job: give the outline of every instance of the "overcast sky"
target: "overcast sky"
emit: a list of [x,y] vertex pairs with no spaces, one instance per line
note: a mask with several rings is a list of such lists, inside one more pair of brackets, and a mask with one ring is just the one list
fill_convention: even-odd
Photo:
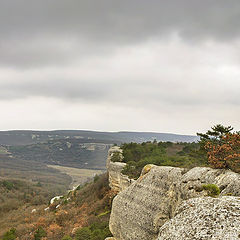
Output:
[[234,126],[236,130],[240,130],[240,0],[224,0],[120,0],[0,0],[0,88],[1,130],[18,129],[83,129],[109,131],[118,131],[122,130],[168,132],[186,134],[192,134],[205,131],[217,123]]

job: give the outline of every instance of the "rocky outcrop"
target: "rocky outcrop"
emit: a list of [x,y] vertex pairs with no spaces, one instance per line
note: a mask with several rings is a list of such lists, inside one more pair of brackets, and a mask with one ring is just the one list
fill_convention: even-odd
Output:
[[[205,184],[215,184],[222,190],[221,195],[230,194],[228,195],[240,196],[240,174],[225,170],[206,168],[194,168],[190,170],[179,168],[148,165],[143,170],[142,174],[139,179],[117,195],[114,199],[112,209],[109,226],[112,233],[116,240],[135,240],[157,239],[159,233],[159,229],[168,221],[174,218],[179,211],[178,208],[183,201],[193,198],[203,197],[208,195],[207,191],[203,190],[202,185]],[[171,239],[179,239],[177,238],[168,238]]]
[[122,151],[119,147],[115,146],[111,148],[110,149],[108,153],[107,164],[107,169],[109,176],[109,185],[112,190],[118,193],[119,192],[125,189],[129,186],[131,185],[131,184],[134,180],[129,178],[128,176],[122,174],[121,172],[125,166],[126,164],[127,163],[119,162],[112,162],[111,159],[114,153],[119,152],[121,157]]
[[182,169],[169,167],[162,168],[153,166],[149,172],[141,177],[124,191],[120,192],[114,199],[112,209],[109,226],[111,231],[116,239],[132,240],[133,239],[152,239],[157,236],[160,226],[164,224],[169,218],[173,211],[172,207],[176,206],[179,197],[176,194],[173,183],[182,176]]
[[231,197],[227,197],[213,198],[209,197],[201,198],[194,198],[183,202],[177,210],[176,215],[174,218],[167,222],[160,228],[158,240],[204,240],[212,239],[219,240],[229,240],[240,239],[240,198],[236,197]]

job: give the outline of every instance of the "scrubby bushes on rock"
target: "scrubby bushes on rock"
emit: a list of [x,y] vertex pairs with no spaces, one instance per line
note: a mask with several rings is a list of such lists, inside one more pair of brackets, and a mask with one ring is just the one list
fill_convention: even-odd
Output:
[[220,190],[218,186],[214,184],[205,184],[207,185],[202,185],[202,187],[203,189],[208,191],[208,195],[212,197],[216,197],[220,194]]
[[122,161],[122,157],[120,152],[114,152],[111,157],[111,161],[114,162],[121,162]]

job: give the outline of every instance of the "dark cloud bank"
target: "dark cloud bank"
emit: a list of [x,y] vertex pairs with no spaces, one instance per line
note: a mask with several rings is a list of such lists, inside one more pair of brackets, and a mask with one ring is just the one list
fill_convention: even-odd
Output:
[[[201,1],[193,0],[174,0],[170,1],[156,0],[133,0],[129,1],[109,0],[53,0],[49,1],[23,0],[10,1],[2,0],[0,4],[0,102],[9,100],[39,97],[60,99],[67,102],[78,101],[82,104],[112,104],[116,107],[132,107],[131,112],[140,108],[162,113],[156,117],[170,117],[178,119],[179,115],[188,116],[186,123],[186,129],[189,122],[196,119],[196,112],[202,112],[205,119],[217,117],[211,121],[225,120],[228,113],[230,122],[239,117],[239,98],[240,84],[238,80],[240,76],[239,66],[240,32],[239,24],[240,20],[240,1],[212,0]],[[118,115],[115,120],[121,125],[121,120]],[[157,125],[150,130],[158,129]],[[210,122],[206,120],[204,127]]]
[[[175,32],[186,41],[200,41],[208,39],[213,39],[217,41],[227,41],[237,38],[240,33],[239,23],[240,21],[240,1],[210,0],[206,1],[188,0],[174,0],[170,1],[156,0],[133,0],[129,1],[105,0],[98,1],[94,0],[83,1],[71,0],[59,0],[43,1],[29,0],[7,1],[3,0],[0,4],[0,29],[1,33],[0,48],[0,65],[22,66],[42,65],[57,62],[61,62],[66,63],[65,58],[69,61],[74,57],[74,51],[71,47],[81,50],[81,53],[91,52],[91,47],[96,50],[96,45],[100,45],[117,46],[121,45],[132,44],[154,38],[165,37],[169,34]],[[71,45],[69,50],[66,45]]]

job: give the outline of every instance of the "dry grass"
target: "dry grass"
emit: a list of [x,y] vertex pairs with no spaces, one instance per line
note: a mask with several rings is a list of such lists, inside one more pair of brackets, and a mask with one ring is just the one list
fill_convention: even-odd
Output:
[[103,173],[103,171],[101,170],[80,169],[78,168],[66,167],[57,165],[47,165],[48,167],[56,169],[63,173],[64,173],[72,177],[72,182],[70,185],[70,189],[79,185],[81,185],[90,180],[96,175],[99,175]]
[[[114,194],[110,189],[108,183],[108,176],[106,173],[96,178],[95,178],[93,182],[87,184],[65,196],[70,198],[70,200],[66,202],[63,201],[60,207],[56,209],[53,205],[48,211],[44,211],[48,204],[36,205],[26,204],[19,208],[11,211],[6,215],[3,214],[3,218],[0,222],[0,237],[12,227],[16,228],[16,232],[19,240],[34,240],[34,234],[39,227],[43,228],[47,235],[45,239],[52,240],[61,240],[64,235],[69,235],[74,239],[77,228],[95,226],[93,230],[95,229],[103,235],[103,229],[100,229],[101,226],[108,226],[108,221],[109,221],[111,205]],[[93,238],[96,239],[102,240],[106,237]],[[33,214],[32,212],[33,208],[37,210]],[[107,235],[111,237],[111,234]]]

